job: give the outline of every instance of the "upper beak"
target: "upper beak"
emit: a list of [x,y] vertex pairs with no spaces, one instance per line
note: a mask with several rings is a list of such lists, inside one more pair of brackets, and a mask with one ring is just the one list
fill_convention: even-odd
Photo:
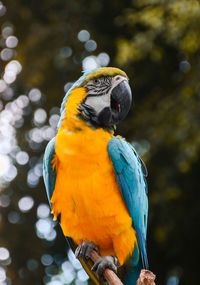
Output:
[[111,94],[110,101],[111,99],[110,106],[111,107],[106,107],[98,114],[98,118],[97,119],[99,124],[101,125],[109,127],[114,125],[118,123],[124,119],[127,115],[130,109],[132,101],[132,93],[127,79],[123,78],[122,78],[118,84],[112,89]]
[[112,118],[115,124],[123,120],[127,115],[131,107],[132,101],[132,94],[131,89],[127,80],[126,79],[122,81],[116,86],[115,86],[111,93],[111,102]]

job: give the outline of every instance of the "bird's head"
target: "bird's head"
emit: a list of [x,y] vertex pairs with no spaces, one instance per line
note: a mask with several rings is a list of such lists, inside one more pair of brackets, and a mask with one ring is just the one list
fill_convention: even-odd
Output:
[[128,78],[125,72],[117,68],[109,67],[103,67],[84,73],[72,86],[67,93],[64,99],[61,109],[61,113],[65,106],[67,110],[66,117],[69,109],[70,109],[69,105],[73,105],[75,109],[76,116],[82,119],[88,123],[96,127],[109,128],[115,125],[124,119],[128,113],[130,109],[132,101],[132,95],[130,87],[128,82]]

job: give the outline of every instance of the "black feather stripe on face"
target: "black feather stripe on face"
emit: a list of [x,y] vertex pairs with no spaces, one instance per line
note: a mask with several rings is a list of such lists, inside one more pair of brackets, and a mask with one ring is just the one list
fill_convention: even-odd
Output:
[[85,86],[85,87],[87,90],[88,96],[100,96],[105,94],[108,93],[112,86],[112,77],[110,76],[106,76],[108,77],[102,77],[89,81]]

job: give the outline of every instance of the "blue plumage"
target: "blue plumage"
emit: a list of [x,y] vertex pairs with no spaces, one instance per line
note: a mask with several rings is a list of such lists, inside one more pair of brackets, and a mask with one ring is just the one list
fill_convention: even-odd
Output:
[[[135,252],[137,248],[135,249],[133,255],[129,261],[127,273],[125,279],[129,279],[133,280],[134,276],[138,278],[139,273],[142,268],[148,269],[148,261],[146,249],[146,241],[147,225],[148,211],[147,188],[145,180],[146,173],[146,169],[143,163],[132,146],[123,139],[115,137],[110,140],[108,147],[108,151],[114,167],[117,180],[119,184],[122,196],[124,200],[133,222],[133,226],[136,232],[137,239],[138,243],[139,255]],[[126,284],[130,284],[128,281]]]
[[52,195],[55,187],[56,177],[56,169],[55,171],[52,167],[52,159],[54,158],[55,152],[55,138],[53,138],[48,144],[45,150],[44,158],[43,159],[43,176],[46,190],[49,203]]

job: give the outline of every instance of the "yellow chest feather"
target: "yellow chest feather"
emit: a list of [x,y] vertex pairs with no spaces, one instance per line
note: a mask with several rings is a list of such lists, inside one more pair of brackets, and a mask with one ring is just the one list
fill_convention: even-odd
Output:
[[73,238],[76,243],[80,243],[85,240],[90,240],[99,245],[104,253],[114,254],[114,248],[113,241],[117,236],[131,228],[131,219],[120,194],[118,186],[116,182],[115,176],[112,164],[109,158],[107,150],[107,145],[111,135],[100,135],[99,131],[90,130],[93,132],[93,138],[87,134],[78,133],[74,134],[68,134],[64,129],[58,132],[56,140],[56,153],[59,163],[57,169],[57,176],[55,189],[51,200],[52,204],[53,213],[55,217],[61,215],[61,224],[64,234]]
[[119,188],[116,180],[112,163],[109,157],[107,149],[108,143],[112,136],[112,134],[101,129],[94,129],[81,125],[80,128],[73,128],[73,130],[64,126],[58,130],[55,147],[56,159],[52,164],[56,164],[57,175],[55,188],[51,200],[53,214],[55,219],[60,216],[61,226],[65,236],[69,236],[78,244],[86,240],[92,241],[99,246],[102,254],[117,255],[121,265],[127,257],[132,253],[135,241],[135,233],[132,227],[132,221],[121,196]]

